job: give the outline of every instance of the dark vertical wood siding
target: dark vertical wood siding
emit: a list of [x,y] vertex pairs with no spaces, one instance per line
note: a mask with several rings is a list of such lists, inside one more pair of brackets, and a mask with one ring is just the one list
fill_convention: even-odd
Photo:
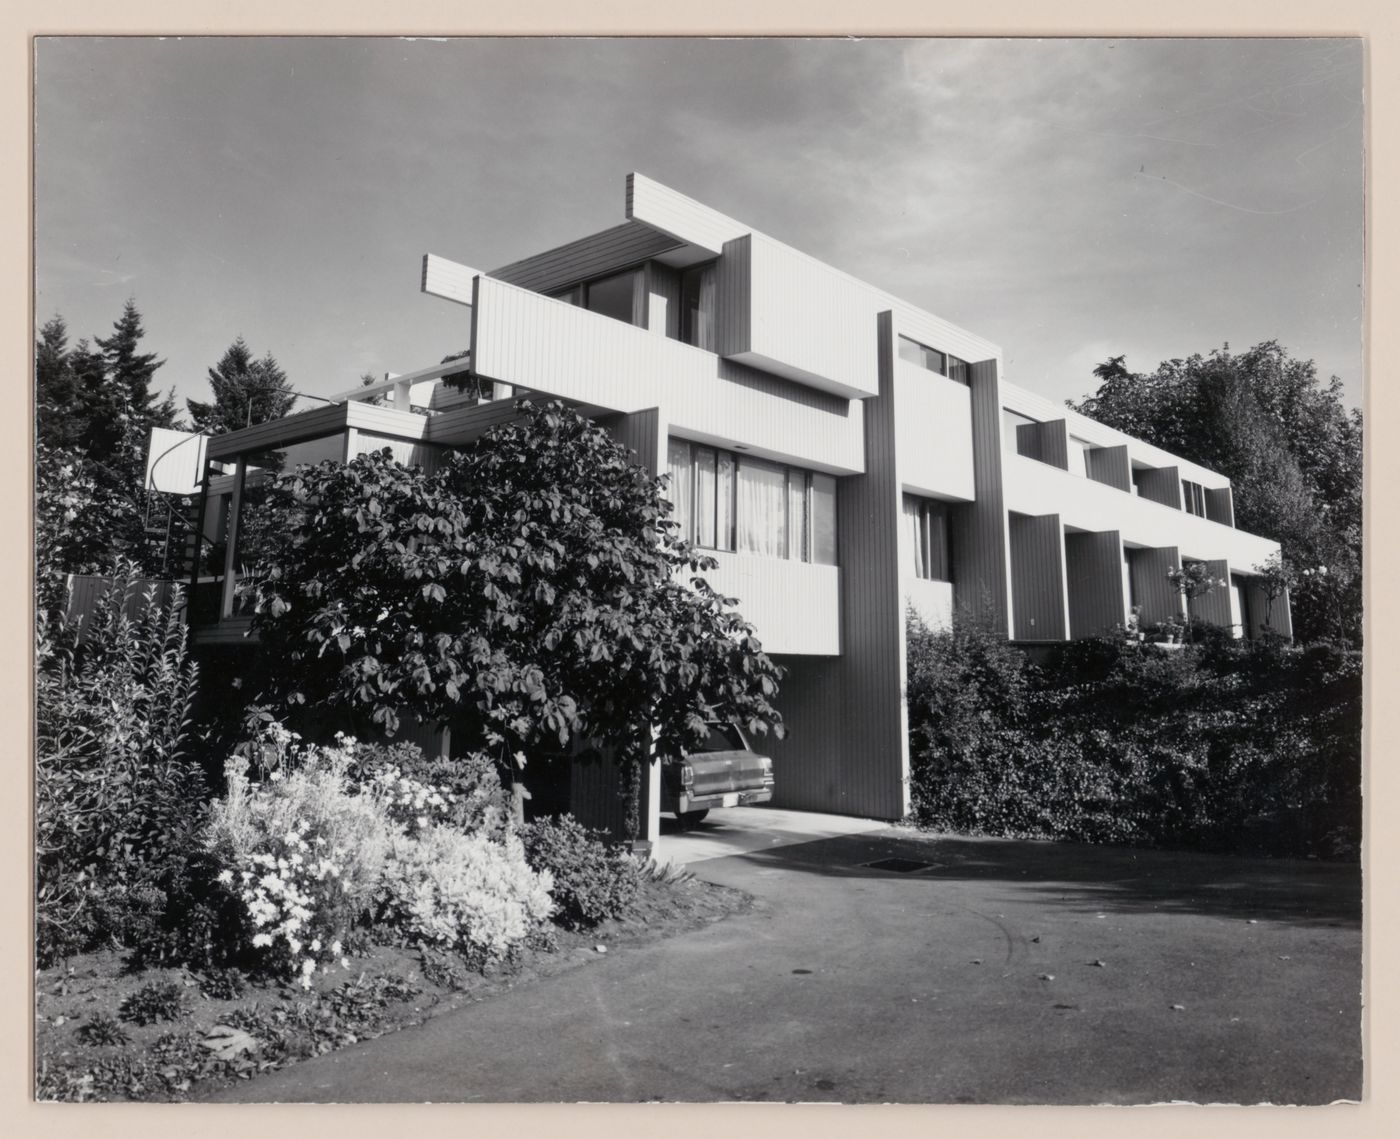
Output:
[[1123,595],[1122,550],[1119,531],[1065,534],[1066,580],[1071,638],[1093,637],[1110,632],[1125,621],[1126,601]]
[[903,812],[903,608],[899,586],[898,553],[901,498],[895,463],[892,317],[887,311],[877,316],[880,394],[865,402],[864,427],[866,473],[838,481],[838,562],[841,567],[841,633],[840,684],[843,703],[842,760],[835,772],[820,766],[797,771],[790,798],[830,812],[897,819]]
[[1062,470],[1069,470],[1068,451],[1068,433],[1066,420],[1060,419],[1041,423],[1039,428],[1041,439],[1041,460]]
[[1205,489],[1205,498],[1206,516],[1209,520],[1233,527],[1234,521],[1232,494],[1230,487],[1215,489]]
[[1286,591],[1283,595],[1273,600],[1271,607],[1265,590],[1256,578],[1246,578],[1244,591],[1246,611],[1247,635],[1252,638],[1258,638],[1268,631],[1291,638],[1293,633],[1291,619],[1290,599]]
[[1042,460],[1042,453],[1043,437],[1038,422],[1029,424],[1021,424],[1016,427],[1016,449],[1018,455],[1038,460]]
[[1132,487],[1130,464],[1126,444],[1114,447],[1095,447],[1088,450],[1088,476],[1097,481],[1124,491],[1131,493]]
[[842,690],[843,661],[837,657],[777,656],[773,659],[787,670],[781,683],[777,706],[787,726],[787,737],[781,741],[768,734],[752,740],[754,748],[774,760],[775,789],[773,807],[840,813],[849,798],[844,793],[848,766],[861,761],[863,750],[850,751],[845,736],[846,707]]
[[1230,569],[1227,560],[1209,560],[1204,563],[1207,571],[1211,577],[1225,581],[1227,585],[1217,587],[1207,594],[1196,598],[1191,604],[1193,615],[1198,619],[1227,628],[1233,624],[1230,602]]
[[[105,603],[113,582],[110,578],[98,575],[71,575],[67,576],[68,594],[65,614],[69,629],[81,641],[83,628]],[[151,605],[162,607],[170,605],[176,584],[168,580],[136,579],[123,598],[122,613],[130,621],[137,622],[143,618]],[[183,619],[184,609],[182,601],[181,612]]]
[[1018,640],[1064,640],[1067,636],[1065,608],[1064,556],[1060,515],[1031,516],[1012,513],[1009,520],[1010,556],[1014,621],[1014,638]]
[[953,566],[954,600],[956,609],[993,623],[998,629],[1009,632],[1007,582],[1007,527],[1002,478],[1002,441],[1001,408],[997,364],[994,359],[972,364],[969,370],[973,443],[974,502],[953,512]]
[[1140,497],[1179,509],[1182,509],[1181,488],[1178,467],[1170,467],[1146,469],[1139,472],[1137,484]]
[[746,235],[724,244],[723,252],[717,264],[716,277],[715,352],[721,356],[732,356],[747,352],[751,349],[752,292],[752,252],[750,235]]
[[1140,622],[1143,628],[1162,621],[1179,619],[1181,612],[1181,596],[1166,578],[1167,570],[1180,565],[1178,547],[1166,547],[1133,549],[1129,551],[1129,566],[1133,589],[1137,604],[1141,607]]

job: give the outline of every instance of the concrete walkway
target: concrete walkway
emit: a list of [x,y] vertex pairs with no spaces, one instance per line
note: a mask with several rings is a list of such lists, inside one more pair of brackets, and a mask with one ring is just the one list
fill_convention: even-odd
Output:
[[659,864],[689,866],[702,861],[731,855],[757,853],[814,840],[879,831],[888,828],[888,822],[825,814],[748,806],[713,810],[699,826],[689,831],[684,830],[669,816],[661,817],[662,835],[654,842],[653,857]]
[[215,1098],[228,1101],[481,1102],[790,1101],[1079,1104],[1163,1102],[1321,1103],[1360,1096],[1360,884],[1356,866],[1234,859],[1043,843],[929,837],[888,829],[711,858],[688,857],[697,875],[756,895],[752,910],[662,943],[628,949],[406,1030],[228,1088]]

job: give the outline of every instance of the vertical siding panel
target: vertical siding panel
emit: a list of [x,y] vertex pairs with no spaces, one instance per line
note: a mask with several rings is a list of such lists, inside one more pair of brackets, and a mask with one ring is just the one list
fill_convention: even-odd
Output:
[[1010,555],[1015,639],[1039,641],[1066,639],[1068,631],[1065,613],[1064,555],[1060,515],[1031,516],[1012,514],[1009,521]]
[[1124,594],[1121,539],[1118,530],[1089,533],[1070,533],[1065,535],[1066,578],[1071,637],[1075,639],[1102,635],[1123,624],[1126,616],[1126,601]]
[[1166,577],[1167,570],[1180,565],[1180,557],[1178,547],[1168,547],[1131,549],[1129,553],[1129,563],[1134,595],[1141,610],[1140,620],[1143,627],[1167,620],[1178,620],[1182,615],[1181,595],[1171,586]]
[[1131,494],[1132,486],[1130,464],[1127,445],[1111,447],[1094,447],[1088,451],[1088,469],[1090,478]]
[[722,357],[746,353],[751,349],[752,327],[752,242],[749,234],[725,243],[716,270],[716,307],[715,352]]
[[1181,488],[1179,470],[1176,466],[1142,470],[1138,477],[1138,489],[1140,497],[1182,510]]
[[1291,638],[1292,631],[1290,599],[1287,592],[1273,601],[1271,611],[1267,594],[1257,578],[1249,577],[1245,579],[1245,596],[1247,612],[1247,635],[1252,638],[1258,638],[1268,631]]
[[1227,582],[1224,587],[1218,587],[1207,594],[1194,600],[1191,607],[1196,618],[1227,628],[1231,626],[1233,619],[1230,607],[1230,569],[1228,560],[1209,560],[1204,563],[1210,576]]
[[1205,489],[1205,495],[1206,517],[1210,520],[1232,527],[1234,526],[1234,517],[1232,495],[1232,491],[1230,487],[1214,489]]
[[878,316],[880,395],[866,402],[864,421],[866,474],[841,479],[838,485],[838,558],[841,568],[841,628],[840,689],[843,711],[841,756],[825,750],[819,762],[801,769],[790,799],[838,813],[897,819],[903,812],[903,613],[898,574],[898,529],[900,518],[900,489],[896,474],[893,386],[893,339],[890,313]]
[[1010,632],[1007,584],[1007,521],[1004,503],[1001,457],[1002,447],[1001,408],[997,364],[994,359],[971,364],[969,379],[973,441],[974,502],[953,511],[954,601],[958,609],[980,619],[989,620],[1002,631]]
[[1041,460],[1062,470],[1069,470],[1068,453],[1068,432],[1066,420],[1060,419],[1039,424],[1041,440]]
[[677,340],[680,334],[681,279],[679,271],[654,261],[647,264],[646,271],[646,293],[647,299],[645,327],[650,331]]

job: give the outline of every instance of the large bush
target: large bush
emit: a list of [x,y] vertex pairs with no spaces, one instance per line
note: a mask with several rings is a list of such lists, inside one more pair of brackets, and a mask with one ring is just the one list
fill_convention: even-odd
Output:
[[187,892],[204,791],[200,767],[190,754],[190,710],[197,670],[188,655],[178,595],[163,606],[148,592],[132,618],[125,610],[139,584],[135,565],[119,562],[105,597],[84,623],[81,638],[41,612],[36,647],[36,759],[35,784],[37,949],[43,963],[109,941],[159,952],[165,935],[181,936],[166,915],[172,897]]
[[1110,640],[1069,644],[1038,669],[989,631],[967,628],[935,633],[911,623],[909,686],[912,815],[922,825],[966,832],[1320,856],[1355,855],[1360,839],[1360,656],[1326,646],[1291,650],[1274,641],[1231,643],[1218,639],[1172,652]]

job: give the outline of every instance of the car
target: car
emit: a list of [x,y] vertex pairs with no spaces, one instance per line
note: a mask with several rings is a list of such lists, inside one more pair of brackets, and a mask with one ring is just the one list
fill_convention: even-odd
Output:
[[755,804],[771,800],[774,787],[772,759],[755,752],[737,725],[725,722],[711,722],[706,741],[679,757],[666,757],[662,762],[661,810],[674,814],[684,827],[696,825],[714,808]]

